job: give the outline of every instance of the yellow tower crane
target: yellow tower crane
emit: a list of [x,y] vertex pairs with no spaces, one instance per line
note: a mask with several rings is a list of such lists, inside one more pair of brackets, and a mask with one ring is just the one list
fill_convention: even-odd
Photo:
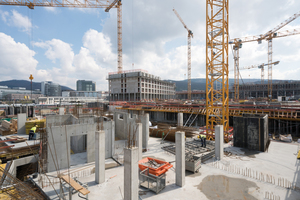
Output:
[[258,41],[259,45],[263,39],[264,41],[264,39],[268,41],[268,96],[271,100],[272,96],[272,52],[272,39],[274,38],[283,37],[291,35],[299,34],[299,30],[297,29],[296,29],[289,31],[282,32],[281,36],[277,31],[294,20],[298,17],[300,16],[300,12],[298,12],[277,26],[273,29],[264,34],[262,34],[258,36],[245,37],[244,39],[237,38],[230,40],[229,44],[233,44],[234,56],[234,67],[235,87],[234,89],[235,93],[235,100],[239,100],[239,87],[238,89],[239,83],[238,84],[239,78],[239,50],[242,46],[242,43],[256,41]]
[[228,66],[228,19],[229,11],[228,13],[229,6],[228,4],[229,0],[207,0],[206,3],[206,129],[207,129],[206,133],[210,135],[213,130],[215,125],[223,125],[223,130],[228,132],[229,126],[229,90],[228,75],[229,71]]
[[122,72],[122,5],[121,0],[115,0],[111,3],[107,0],[83,0],[85,1],[70,0],[66,1],[62,0],[58,0],[54,1],[50,0],[37,0],[39,1],[31,0],[22,1],[14,0],[0,0],[0,5],[7,5],[22,6],[26,6],[31,9],[34,9],[35,6],[46,7],[63,7],[84,8],[106,8],[105,12],[110,12],[108,11],[112,8],[117,8],[118,10],[118,73]]
[[188,100],[191,100],[191,36],[193,39],[193,32],[189,29],[188,28],[178,13],[174,8],[173,10],[175,14],[181,22],[186,30],[187,30],[188,34],[188,64],[187,68],[188,76]]

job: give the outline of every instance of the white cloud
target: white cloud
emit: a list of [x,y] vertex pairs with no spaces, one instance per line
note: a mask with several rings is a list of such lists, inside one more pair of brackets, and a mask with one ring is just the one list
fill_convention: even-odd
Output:
[[68,44],[60,40],[56,39],[52,39],[51,41],[41,42],[37,42],[33,44],[35,46],[47,49],[47,51],[45,53],[46,57],[52,61],[54,63],[56,63],[56,60],[59,60],[60,64],[62,70],[66,72],[71,73],[75,71],[75,69],[72,64],[74,57],[74,53],[70,44]]
[[17,42],[10,36],[0,32],[0,64],[1,62],[0,69],[1,73],[0,74],[0,79],[2,80],[17,79],[21,79],[28,80],[29,74],[33,74],[36,79],[35,74],[39,74],[38,79],[40,81],[47,77],[52,77],[46,70],[37,70],[38,61],[34,58],[35,52],[29,49],[25,44]]
[[54,81],[67,86],[74,88],[75,83],[77,79],[84,79],[96,81],[98,90],[107,90],[107,82],[106,78],[107,74],[115,68],[117,62],[116,61],[117,55],[112,53],[110,39],[102,33],[92,29],[86,32],[83,37],[83,46],[80,50],[78,54],[75,55],[71,44],[69,44],[57,39],[53,39],[49,41],[41,42],[35,42],[33,46],[46,49],[45,56],[53,62],[54,66],[50,71],[53,79]]
[[29,34],[31,29],[32,29],[32,25],[31,21],[27,16],[23,16],[22,14],[15,10],[13,10],[12,9],[11,14],[9,12],[5,11],[0,11],[1,17],[2,19],[7,25],[16,27],[20,29],[20,30]]

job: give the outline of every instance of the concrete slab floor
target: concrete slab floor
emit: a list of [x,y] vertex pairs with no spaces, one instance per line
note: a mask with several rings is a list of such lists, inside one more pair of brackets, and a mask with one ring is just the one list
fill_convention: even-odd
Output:
[[[161,200],[172,199],[198,199],[256,199],[264,199],[267,192],[283,199],[295,200],[300,199],[300,190],[291,190],[277,185],[278,178],[284,178],[300,188],[300,160],[297,160],[296,155],[299,146],[294,144],[277,142],[272,141],[268,152],[255,152],[230,146],[230,144],[225,144],[225,152],[224,159],[217,164],[212,159],[203,164],[198,173],[194,174],[186,171],[186,184],[182,188],[175,185],[175,169],[171,168],[167,173],[167,186],[158,194],[139,188],[141,199]],[[95,178],[93,174],[86,177],[78,178],[82,183],[88,183],[90,192],[89,199],[111,199],[122,200],[124,195],[123,186],[124,170],[123,166],[106,169],[106,182],[99,185],[95,184]],[[143,157],[149,156],[168,161],[175,161],[175,156],[162,150],[159,138],[149,138],[149,150],[143,154]],[[229,172],[228,168],[233,169],[250,169],[254,172],[263,173],[275,177],[276,184],[267,183],[266,180],[262,181],[245,175],[238,174],[235,170]],[[52,188],[48,187],[45,191],[52,199],[59,199]],[[74,200],[80,199],[76,193],[72,198]],[[59,194],[58,184],[56,188]],[[168,146],[168,143],[163,144]]]

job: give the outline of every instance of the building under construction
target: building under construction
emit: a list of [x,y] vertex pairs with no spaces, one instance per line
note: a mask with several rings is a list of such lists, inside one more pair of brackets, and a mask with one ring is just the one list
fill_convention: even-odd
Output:
[[[272,85],[272,96],[273,100],[274,98],[276,99],[280,96],[292,97],[290,98],[292,99],[296,99],[298,100],[300,96],[300,81],[274,81]],[[240,99],[255,98],[267,98],[268,90],[268,83],[262,84],[246,83],[248,84],[241,85],[239,86],[240,98]]]
[[158,99],[162,100],[175,99],[175,84],[168,81],[161,80],[160,76],[155,76],[150,74],[144,70],[127,70],[129,71],[115,72],[109,73],[108,77],[109,91],[111,101],[143,101],[154,100]]

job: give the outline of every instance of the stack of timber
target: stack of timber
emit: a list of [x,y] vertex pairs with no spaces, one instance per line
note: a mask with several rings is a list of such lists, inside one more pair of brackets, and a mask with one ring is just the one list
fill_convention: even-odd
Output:
[[10,121],[4,120],[2,122],[2,127],[0,127],[0,133],[2,136],[14,134],[17,132],[17,127],[15,127],[15,121],[14,124],[9,122]]
[[168,141],[175,142],[175,133],[179,131],[184,132],[185,132],[185,137],[187,138],[191,138],[195,137],[199,134],[199,130],[195,129],[197,128],[185,127],[172,127],[168,124],[158,123],[157,126],[157,128],[149,127],[149,134],[152,138],[153,137],[161,138]]
[[8,140],[17,139],[10,142],[14,143],[17,143],[26,141],[27,139],[23,137],[19,136],[7,136],[6,139]]
[[37,130],[38,132],[40,128],[44,128],[46,125],[46,119],[42,119],[40,120],[36,120],[26,121],[25,124],[26,134],[28,135],[30,131],[30,129],[36,125],[38,125]]

